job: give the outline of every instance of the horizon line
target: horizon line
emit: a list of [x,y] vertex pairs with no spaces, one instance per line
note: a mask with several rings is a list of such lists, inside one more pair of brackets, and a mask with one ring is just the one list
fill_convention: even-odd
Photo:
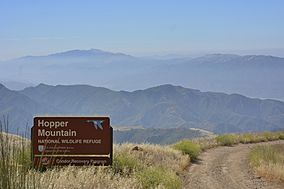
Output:
[[[188,51],[186,54],[184,51],[176,52],[177,51],[169,52],[163,52],[157,53],[151,52],[153,53],[146,53],[149,55],[137,55],[137,53],[133,53],[133,54],[125,52],[119,51],[103,50],[105,49],[95,48],[81,49],[77,48],[79,49],[68,49],[59,51],[55,51],[48,53],[41,54],[35,55],[27,54],[29,55],[17,56],[17,57],[0,60],[0,62],[2,62],[14,60],[23,58],[34,57],[45,57],[53,55],[65,53],[75,51],[90,51],[94,50],[103,52],[108,53],[117,54],[121,54],[126,56],[130,56],[138,58],[142,58],[146,57],[153,58],[166,58],[169,56],[174,56],[182,58],[189,57],[200,57],[208,55],[235,55],[244,57],[245,56],[268,56],[280,58],[284,58],[284,55],[280,56],[281,55],[272,55],[272,53],[240,53],[240,51],[262,51],[266,49],[245,50],[225,50],[212,51],[208,50],[200,51],[192,52],[194,51]],[[283,48],[278,48],[276,49],[280,50]]]

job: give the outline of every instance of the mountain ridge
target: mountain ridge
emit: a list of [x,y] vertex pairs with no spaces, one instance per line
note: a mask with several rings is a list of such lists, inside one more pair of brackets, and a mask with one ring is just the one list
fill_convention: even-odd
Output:
[[[5,61],[15,60],[25,58],[47,57],[49,57],[70,55],[71,56],[75,56],[80,55],[78,56],[89,55],[98,55],[102,54],[107,55],[112,55],[127,56],[131,57],[140,58],[132,55],[120,52],[116,52],[106,51],[101,49],[95,48],[92,48],[88,49],[74,49],[63,51],[51,53],[44,55],[32,55],[24,56],[7,60]],[[237,54],[219,53],[209,53],[211,54],[207,54],[196,57],[196,58],[205,57],[207,58],[212,57],[229,57],[242,58],[240,57],[246,58],[244,57],[251,58],[275,58],[284,59],[284,57],[270,55],[254,54],[241,55]],[[188,56],[175,54],[176,60],[179,57],[183,58],[186,57]],[[171,58],[164,58],[167,59],[173,59]],[[189,58],[192,59],[196,59],[194,58]]]
[[132,56],[127,54],[121,53],[120,52],[116,53],[111,52],[98,49],[90,48],[92,49],[84,50],[76,49],[59,52],[51,53],[46,55],[42,55],[32,56],[34,55],[25,56],[13,59],[10,59],[10,61],[13,60],[19,60],[35,58],[43,58],[54,57],[65,58],[69,57],[73,58],[79,56],[103,56],[101,55],[108,56],[119,56],[134,57]]
[[[30,87],[20,91],[13,91],[3,88],[0,91],[0,101],[1,109],[0,114],[9,113],[14,116],[13,120],[14,126],[20,125],[21,121],[18,117],[19,114],[31,123],[33,115],[75,115],[79,116],[90,115],[106,115],[111,117],[112,123],[115,127],[122,127],[129,126],[139,128],[198,128],[218,133],[275,130],[284,129],[284,102],[270,99],[265,99],[249,98],[242,95],[211,92],[202,92],[199,90],[181,87],[168,84],[131,92],[121,91],[115,91],[101,87],[95,87],[88,85],[51,85],[41,84],[35,87]],[[15,94],[22,98],[16,100],[16,103],[12,100],[5,104],[5,99],[9,98]],[[11,107],[20,107],[23,113],[10,111]],[[20,102],[24,102],[29,99],[27,104]],[[7,95],[7,91],[12,94]],[[29,104],[33,105],[30,108]]]

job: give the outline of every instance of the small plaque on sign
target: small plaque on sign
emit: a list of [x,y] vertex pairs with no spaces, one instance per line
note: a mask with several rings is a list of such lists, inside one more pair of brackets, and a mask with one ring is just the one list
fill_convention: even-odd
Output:
[[32,155],[34,167],[46,167],[50,166],[73,165],[112,165],[113,131],[110,125],[110,119],[107,117],[34,117],[34,124],[32,128],[32,133],[31,137],[32,143]]

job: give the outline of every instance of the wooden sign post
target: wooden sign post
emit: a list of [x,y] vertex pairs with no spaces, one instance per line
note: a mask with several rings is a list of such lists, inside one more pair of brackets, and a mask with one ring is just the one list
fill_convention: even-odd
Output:
[[107,117],[34,117],[34,124],[32,128],[32,133],[31,137],[32,145],[32,155],[34,167],[47,167],[51,166],[74,165],[78,166],[83,165],[112,165],[113,143],[113,131],[110,125],[110,119]]

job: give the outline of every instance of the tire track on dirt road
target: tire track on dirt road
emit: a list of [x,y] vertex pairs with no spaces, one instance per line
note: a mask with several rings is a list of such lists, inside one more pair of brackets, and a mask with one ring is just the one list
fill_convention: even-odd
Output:
[[284,186],[279,184],[265,181],[263,178],[256,176],[253,172],[249,167],[248,160],[248,155],[251,148],[258,145],[275,144],[284,144],[284,140],[277,141],[253,144],[240,144],[233,147],[223,147],[225,146],[210,149],[200,155],[200,161],[192,165],[189,169],[189,173],[185,179],[185,188],[194,189],[280,189],[284,189]]

